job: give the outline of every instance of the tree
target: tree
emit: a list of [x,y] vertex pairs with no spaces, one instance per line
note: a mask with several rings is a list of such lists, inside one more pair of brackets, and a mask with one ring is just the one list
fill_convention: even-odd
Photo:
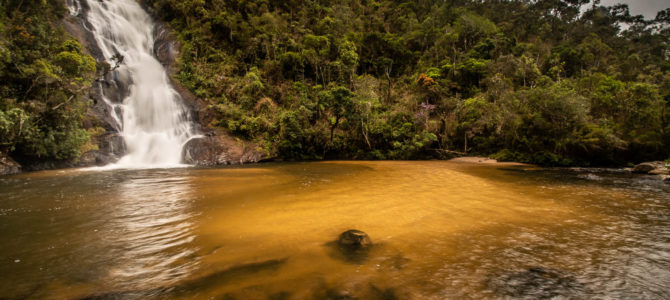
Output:
[[330,117],[329,119],[330,123],[330,140],[329,144],[332,145],[335,130],[338,126],[343,118],[354,118],[355,110],[354,112],[355,107],[353,99],[355,95],[348,89],[344,87],[338,86],[322,92],[319,95],[319,102],[329,111]]

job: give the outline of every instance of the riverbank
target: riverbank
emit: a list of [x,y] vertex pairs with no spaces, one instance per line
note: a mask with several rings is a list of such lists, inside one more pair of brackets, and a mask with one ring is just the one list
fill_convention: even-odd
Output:
[[[223,135],[210,135],[190,141],[183,149],[185,163],[190,164],[194,167],[218,167],[230,165],[260,164],[276,161],[252,143],[246,143],[223,133],[219,133]],[[670,184],[670,164],[660,161],[639,163],[633,167],[583,167],[579,166],[567,167],[548,167],[518,162],[500,161],[486,157],[478,156],[463,156],[442,161],[469,164],[492,165],[503,167],[521,167],[525,169],[542,170],[565,170],[581,174],[586,178],[594,178],[601,174],[607,174],[611,173],[624,174],[631,177],[646,177],[652,180],[659,180]],[[81,168],[107,165],[98,163],[94,160],[76,162],[61,162],[41,163],[25,168],[8,156],[1,156],[0,161],[0,176],[4,176],[37,171],[62,169]],[[409,160],[419,162],[426,160]],[[363,162],[364,160],[353,160]]]
[[646,162],[638,164],[633,167],[583,167],[579,166],[567,167],[544,167],[536,165],[516,162],[501,162],[497,160],[485,157],[480,157],[474,156],[472,157],[461,157],[447,160],[453,162],[476,164],[510,166],[519,166],[530,167],[536,169],[561,170],[567,170],[571,172],[579,173],[583,178],[596,178],[598,174],[610,174],[614,173],[619,174],[624,174],[633,177],[640,177],[645,176],[651,179],[663,181],[670,184],[670,164],[662,161]]

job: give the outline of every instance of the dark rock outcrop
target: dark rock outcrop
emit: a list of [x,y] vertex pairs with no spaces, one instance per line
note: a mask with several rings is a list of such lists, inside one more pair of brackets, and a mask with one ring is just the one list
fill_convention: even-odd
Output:
[[126,145],[122,136],[117,133],[108,133],[94,139],[94,143],[98,145],[98,150],[89,151],[81,155],[79,159],[75,165],[76,167],[101,166],[114,163],[120,159],[126,152]]
[[[156,27],[153,32],[155,37],[154,44],[154,54],[158,61],[162,64],[170,78],[171,84],[180,96],[189,113],[188,117],[198,125],[198,130],[207,132],[212,130],[206,128],[200,124],[210,124],[215,117],[208,108],[207,102],[195,96],[192,92],[181,85],[179,81],[174,78],[177,71],[176,63],[181,51],[181,46],[169,25],[160,21],[156,21]],[[152,14],[152,10],[145,5],[142,6]]]
[[110,71],[111,67],[106,61],[92,33],[86,29],[91,27],[86,18],[89,8],[84,1],[77,15],[64,18],[62,23],[67,32],[76,38],[82,46],[84,52],[95,58],[98,63],[98,77],[88,91],[87,95],[92,104],[88,110],[84,128],[104,128],[104,134],[91,140],[98,149],[84,153],[73,162],[40,162],[30,165],[29,170],[35,170],[74,167],[85,167],[99,165],[105,165],[116,161],[125,154],[126,148],[123,139],[119,134],[122,125],[112,115],[121,115],[120,107],[115,104],[121,104],[130,91],[128,81],[118,77],[118,73]]
[[266,153],[259,149],[256,144],[235,139],[222,132],[217,133],[190,140],[184,147],[183,152],[183,162],[200,166],[232,165],[259,162],[267,157]]
[[0,153],[0,176],[4,175],[8,175],[20,173],[22,168],[21,165],[8,156],[4,155],[5,154]]
[[157,22],[156,28],[154,30],[154,54],[157,59],[165,68],[168,74],[174,74],[176,70],[175,67],[175,63],[180,53],[181,49],[180,45],[177,41],[176,37],[171,29],[167,24]]
[[24,172],[29,172],[46,170],[70,168],[77,167],[77,164],[71,161],[49,160],[44,161],[22,161],[23,165],[21,171]]
[[98,138],[98,142],[100,149],[103,153],[107,153],[115,156],[120,157],[125,154],[127,150],[126,147],[125,141],[121,135],[117,133],[111,133]]

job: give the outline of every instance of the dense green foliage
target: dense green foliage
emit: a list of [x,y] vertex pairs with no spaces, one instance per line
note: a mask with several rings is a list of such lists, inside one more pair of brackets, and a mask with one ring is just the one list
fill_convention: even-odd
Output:
[[215,124],[239,135],[256,140],[281,157],[301,159],[348,158],[400,159],[442,157],[455,151],[491,155],[497,158],[553,165],[586,164],[609,164],[668,157],[670,146],[670,10],[661,11],[654,21],[630,15],[627,6],[604,7],[579,0],[497,1],[308,0],[304,1],[188,0],[150,0],[145,2],[177,31],[183,44],[178,81],[209,102],[219,115]]
[[80,99],[94,79],[96,69],[95,60],[82,52],[81,45],[61,29],[59,25],[66,10],[63,2],[55,0],[27,0],[21,1],[1,0],[0,5],[0,154],[4,153],[23,160],[43,160],[47,159],[66,160],[76,158],[90,146],[88,132],[80,127],[88,105]]
[[[354,158],[359,159],[386,159],[443,158],[457,152],[490,155],[500,159],[555,165],[617,164],[670,157],[670,10],[661,11],[654,21],[631,15],[626,6],[605,7],[582,0],[441,1],[361,0],[250,1],[246,0],[144,0],[145,4],[174,28],[183,46],[178,65],[177,80],[209,104],[216,117],[212,125],[262,144],[271,154],[290,159]],[[62,0],[0,0],[0,151],[28,159],[72,159],[90,147],[88,132],[80,127],[87,111],[82,97],[96,74],[95,60],[82,52],[81,46],[58,27],[65,10]]]

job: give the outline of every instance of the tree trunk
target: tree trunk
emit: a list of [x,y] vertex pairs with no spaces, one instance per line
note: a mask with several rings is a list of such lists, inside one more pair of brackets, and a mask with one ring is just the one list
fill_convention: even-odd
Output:
[[467,134],[466,132],[464,135],[464,153],[467,153],[467,143],[468,139]]

